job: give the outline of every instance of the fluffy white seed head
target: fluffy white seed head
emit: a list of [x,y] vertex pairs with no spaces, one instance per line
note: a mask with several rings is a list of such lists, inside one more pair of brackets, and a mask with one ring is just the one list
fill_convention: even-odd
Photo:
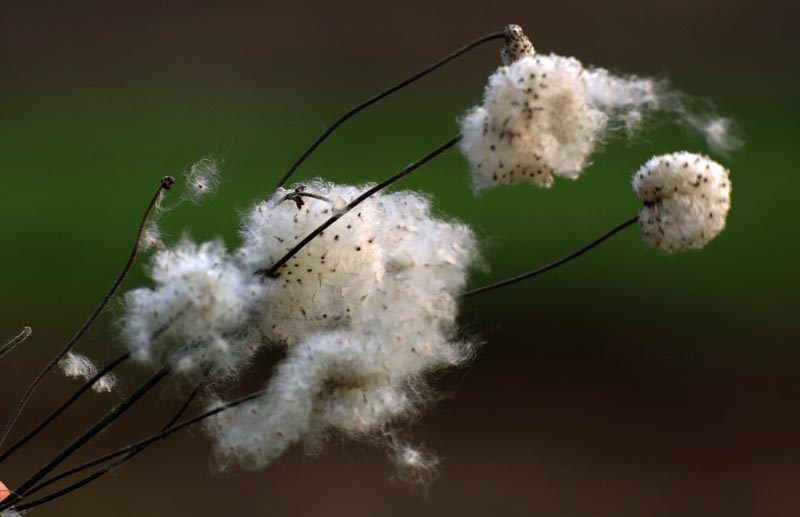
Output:
[[[70,352],[59,361],[59,368],[66,377],[87,381],[96,375],[98,371],[94,363],[88,358],[82,355]],[[117,382],[116,378],[111,372],[101,377],[98,381],[93,384],[92,389],[97,393],[109,392],[113,389]]]
[[483,103],[469,111],[461,121],[462,140],[459,146],[470,162],[475,189],[480,190],[493,186],[531,183],[544,187],[552,186],[554,174],[574,179],[585,169],[588,158],[606,127],[608,115],[595,104],[583,79],[584,69],[579,61],[561,56],[536,54],[519,59],[510,65],[499,68],[490,78],[483,97]]
[[190,351],[183,354],[178,364],[179,369],[191,370],[210,363],[218,375],[226,374],[250,357],[255,348],[246,340],[247,323],[252,311],[263,298],[264,289],[251,272],[229,256],[220,242],[211,242],[200,245],[185,241],[173,248],[160,251],[155,256],[151,265],[150,276],[156,284],[154,288],[140,288],[126,294],[126,311],[122,324],[127,344],[138,359],[145,361],[165,357],[177,347],[189,346]]
[[[471,355],[471,344],[454,341],[457,298],[464,288],[467,272],[477,256],[474,236],[466,226],[432,217],[428,200],[413,193],[401,192],[373,198],[333,224],[307,252],[290,261],[279,278],[265,281],[269,292],[263,303],[264,332],[289,347],[288,355],[270,382],[265,396],[246,406],[220,416],[209,429],[217,442],[216,451],[222,465],[234,462],[253,468],[266,466],[294,442],[302,441],[313,449],[333,430],[356,436],[374,434],[396,419],[414,414],[425,399],[427,374],[465,362]],[[300,206],[292,200],[260,203],[245,222],[245,242],[240,254],[253,270],[273,263],[307,233],[330,216],[332,210],[355,197],[363,189],[312,182],[304,191],[317,197],[306,198]]]
[[[504,65],[491,75],[484,91],[482,104],[471,109],[460,121],[462,137],[460,147],[470,164],[474,188],[479,191],[493,186],[531,183],[543,187],[551,187],[556,176],[576,180],[590,163],[590,158],[613,130],[624,129],[629,139],[637,132],[652,111],[671,112],[681,122],[703,135],[712,151],[723,153],[733,150],[742,143],[735,136],[731,121],[714,115],[693,113],[688,107],[687,98],[678,92],[670,91],[663,82],[632,76],[618,76],[605,69],[586,67],[577,59],[555,55],[534,54],[532,47],[513,43],[503,51]],[[518,26],[510,26],[509,42],[528,41]],[[526,50],[514,51],[519,45]]]
[[644,203],[639,218],[643,238],[651,245],[669,253],[690,249],[702,248],[724,229],[730,205],[731,185],[728,171],[721,165],[702,155],[686,152],[679,152],[671,154],[653,157],[634,174],[632,185],[637,195]]
[[[371,296],[383,275],[381,251],[376,241],[378,230],[375,200],[368,200],[342,218],[310,243],[279,270],[276,278],[264,280],[267,301],[262,308],[262,325],[264,334],[274,342],[293,345],[316,332],[350,326],[353,320],[363,320],[365,300]],[[242,262],[252,271],[270,267],[307,235],[368,187],[339,186],[317,180],[300,187],[279,191],[271,200],[258,204],[245,220],[242,232],[244,243],[239,252]],[[297,188],[322,198],[298,197],[299,203],[285,197],[295,193]]]

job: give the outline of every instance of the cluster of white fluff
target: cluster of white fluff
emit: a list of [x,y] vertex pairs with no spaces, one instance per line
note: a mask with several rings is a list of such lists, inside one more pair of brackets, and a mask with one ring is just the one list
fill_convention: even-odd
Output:
[[[88,358],[79,354],[70,352],[59,361],[59,368],[66,377],[84,380],[88,381],[98,373],[97,366]],[[104,375],[93,384],[92,389],[98,393],[109,392],[115,387],[117,380],[113,373],[109,373]]]
[[687,152],[680,152],[671,154],[653,157],[634,174],[632,184],[634,190],[644,204],[639,216],[639,221],[643,237],[649,244],[667,252],[701,248],[714,238],[724,229],[730,205],[731,185],[728,171],[721,165],[704,156]]
[[[262,328],[268,340],[292,346],[317,332],[350,326],[351,322],[363,320],[366,301],[374,291],[383,274],[380,255],[382,251],[378,243],[377,204],[375,198],[370,198],[348,213],[306,246],[276,273],[276,279],[265,282],[267,303],[262,308]],[[258,204],[245,219],[242,233],[244,242],[238,254],[242,262],[252,271],[273,265],[307,235],[362,192],[363,188],[314,182],[305,186],[306,191],[322,198],[297,197],[297,202],[285,197],[295,192],[282,190],[269,201]]]
[[226,375],[237,369],[252,355],[254,348],[248,341],[247,323],[257,304],[263,300],[264,291],[259,282],[227,253],[221,242],[211,242],[199,245],[184,240],[174,248],[160,251],[155,255],[150,268],[150,276],[157,285],[153,288],[139,288],[126,294],[126,314],[122,325],[127,344],[138,359],[148,361],[154,359],[163,360],[164,356],[174,351],[174,344],[182,348],[177,367],[188,372],[210,364],[216,375]]
[[[467,226],[432,218],[428,201],[415,193],[403,192],[372,198],[341,218],[281,269],[278,277],[266,280],[267,295],[261,311],[262,330],[266,338],[288,346],[288,355],[269,383],[265,397],[223,414],[208,426],[217,441],[216,454],[223,465],[234,462],[249,468],[264,467],[294,442],[303,441],[313,449],[333,429],[357,436],[376,433],[393,420],[413,413],[424,399],[425,374],[461,363],[470,357],[470,344],[454,341],[457,296],[465,286],[467,271],[477,255],[474,238]],[[256,267],[275,262],[301,238],[364,189],[314,182],[306,188],[326,199],[307,198],[302,206],[281,199],[290,191],[281,192],[271,201],[259,204],[247,220],[241,254]]]
[[[532,183],[542,187],[551,187],[555,176],[576,180],[588,165],[590,157],[611,130],[623,127],[630,138],[639,128],[648,113],[657,110],[669,110],[693,127],[701,131],[715,149],[728,149],[735,145],[728,120],[719,118],[704,118],[690,113],[680,100],[680,96],[654,80],[635,77],[621,77],[599,68],[587,68],[578,60],[553,54],[548,55],[534,54],[532,46],[528,45],[525,52],[518,52],[520,35],[514,34],[502,55],[508,64],[499,68],[490,78],[483,95],[483,103],[471,109],[460,121],[462,136],[460,148],[469,161],[475,190],[482,190],[493,186]],[[700,124],[701,119],[711,123]]]
[[[471,356],[471,345],[454,339],[458,297],[465,287],[467,273],[477,255],[475,237],[466,225],[433,218],[428,199],[411,192],[375,195],[345,214],[342,209],[368,187],[353,187],[315,181],[291,190],[281,190],[269,200],[257,204],[244,219],[241,248],[230,254],[218,241],[199,245],[186,241],[156,254],[149,271],[155,287],[137,289],[127,294],[123,333],[136,359],[148,360],[177,356],[176,364],[184,371],[212,370],[212,375],[235,376],[259,346],[284,346],[288,352],[261,398],[221,414],[207,425],[216,440],[216,452],[222,466],[235,462],[250,468],[264,467],[293,443],[302,441],[313,449],[334,429],[355,436],[376,435],[395,419],[413,414],[425,399],[425,380],[428,373],[462,363]],[[276,263],[303,238],[336,213],[340,218],[271,276],[253,274]],[[403,470],[430,465],[407,451]]]

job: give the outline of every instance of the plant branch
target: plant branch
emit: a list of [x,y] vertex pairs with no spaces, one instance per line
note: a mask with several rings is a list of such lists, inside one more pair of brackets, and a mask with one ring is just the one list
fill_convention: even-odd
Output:
[[[123,457],[75,483],[65,488],[31,503],[33,505],[43,504],[80,488],[116,469],[142,452],[152,443],[142,445],[126,453],[116,451],[74,467],[46,480],[28,491],[27,497],[67,477],[105,462],[121,455],[125,454]],[[162,432],[172,427],[185,412],[194,400],[204,385],[208,372],[208,370],[200,380],[175,414],[157,431]],[[28,507],[31,505],[23,505]]]
[[505,32],[497,32],[482,37],[456,50],[437,62],[375,96],[352,108],[330,125],[292,165],[273,189],[272,195],[287,182],[292,175],[309,156],[341,125],[356,114],[373,104],[421,78],[465,53],[487,42],[505,38]]
[[389,178],[367,190],[352,201],[340,211],[333,215],[304,238],[271,267],[258,270],[255,274],[266,276],[273,276],[278,270],[281,267],[305,246],[348,212],[376,193],[398,181],[456,144],[460,141],[462,135],[458,135],[426,155]]
[[[126,454],[141,448],[148,446],[153,443],[164,439],[178,431],[182,430],[220,413],[256,399],[264,394],[266,390],[262,390],[222,405],[212,410],[207,411],[168,428],[153,435],[148,438],[125,447],[111,454],[105,456],[106,459]],[[55,494],[52,494],[26,504],[18,506],[16,510],[23,511],[47,502],[55,498]],[[66,495],[66,488],[59,493],[58,497]],[[8,508],[4,502],[0,507],[0,511]]]
[[619,224],[601,236],[584,246],[566,256],[548,264],[523,274],[519,275],[491,284],[468,291],[461,295],[462,299],[494,290],[509,285],[531,278],[560,266],[576,258],[600,244],[622,230],[638,221],[638,215]]
[[83,384],[68,400],[63,403],[37,426],[16,442],[0,455],[0,464],[9,457],[17,450],[37,435],[87,391],[102,378],[118,366],[128,360],[131,356],[131,352],[126,352],[112,361]]
[[32,330],[30,326],[25,326],[19,334],[0,347],[0,359],[6,354],[10,352],[17,346],[23,342],[32,334]]
[[131,269],[139,250],[141,238],[149,218],[161,198],[164,191],[172,189],[176,180],[170,176],[165,176],[161,181],[156,191],[148,205],[140,222],[133,248],[123,269],[108,292],[94,311],[64,348],[56,356],[36,377],[25,392],[0,432],[0,446],[2,445],[35,390],[45,377],[58,363],[63,357],[67,355],[87,331],[99,316],[118,289]]
[[32,489],[36,483],[87,443],[129,409],[169,374],[172,369],[172,363],[169,362],[152,375],[132,394],[118,404],[89,429],[77,438],[69,445],[60,452],[51,460],[44,465],[32,476],[21,485],[0,504],[0,511],[5,510],[24,497],[28,491]]

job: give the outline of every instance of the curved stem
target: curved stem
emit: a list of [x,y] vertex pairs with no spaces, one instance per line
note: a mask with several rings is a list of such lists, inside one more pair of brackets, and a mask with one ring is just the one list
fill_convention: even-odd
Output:
[[[174,433],[198,423],[217,414],[256,399],[264,394],[266,390],[262,390],[225,404],[214,409],[207,411],[168,428],[153,435],[148,438],[125,447],[111,454],[106,456],[106,458],[118,456],[131,452],[166,438]],[[18,506],[17,510],[23,511],[48,502],[69,492],[80,487],[71,488],[73,490],[68,490],[69,487],[54,494],[52,494],[23,505]],[[4,502],[0,507],[0,511],[8,508]]]
[[0,359],[6,354],[10,352],[17,346],[26,340],[32,334],[32,330],[30,326],[25,326],[19,334],[0,347]]
[[304,152],[292,165],[279,181],[273,190],[272,195],[285,184],[292,175],[300,166],[336,129],[353,116],[373,104],[421,78],[465,53],[487,42],[505,38],[505,32],[497,32],[482,37],[470,43],[451,53],[444,58],[420,71],[405,80],[352,108],[330,125]]
[[0,455],[0,464],[9,457],[17,450],[37,435],[87,391],[93,387],[100,379],[131,357],[131,353],[127,351],[107,365],[87,381],[66,401],[54,411],[32,430],[16,442]]
[[68,343],[35,378],[25,392],[0,432],[0,445],[2,445],[35,390],[44,378],[77,343],[91,326],[105,308],[122,283],[132,267],[139,250],[141,238],[149,218],[159,201],[164,190],[171,190],[176,182],[171,176],[164,176],[146,209],[139,225],[135,242],[125,266],[101,302]]
[[93,438],[104,429],[110,425],[169,374],[172,369],[172,364],[168,363],[150,377],[132,394],[118,404],[89,429],[77,438],[69,445],[60,452],[51,460],[40,468],[37,472],[16,489],[13,493],[0,503],[0,511],[7,509],[25,496],[27,492],[33,488],[35,484]]
[[[73,484],[45,497],[44,503],[78,489],[116,469],[126,462],[132,459],[145,450],[151,444],[146,444],[133,449],[118,460]],[[119,452],[113,452],[72,468],[46,480],[28,491],[27,497],[67,477],[105,462],[123,454]],[[204,385],[207,375],[207,371],[183,403],[177,412],[157,431],[162,432],[172,427],[188,408]]]
[[593,241],[566,256],[548,264],[523,274],[519,275],[491,284],[468,291],[462,294],[461,297],[465,298],[484,293],[531,278],[562,265],[574,259],[600,244],[622,230],[638,221],[638,215],[621,223]]
[[255,274],[266,276],[273,276],[278,270],[281,267],[305,246],[334,223],[345,214],[376,193],[401,179],[434,158],[455,145],[460,141],[462,135],[457,135],[456,137],[441,145],[417,161],[413,163],[389,178],[367,190],[352,201],[343,209],[332,216],[303,239],[271,267],[258,270]]

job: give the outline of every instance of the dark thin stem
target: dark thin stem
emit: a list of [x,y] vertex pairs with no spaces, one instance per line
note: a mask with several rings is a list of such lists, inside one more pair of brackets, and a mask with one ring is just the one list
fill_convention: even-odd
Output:
[[455,145],[460,141],[462,135],[458,135],[429,153],[417,161],[413,163],[389,178],[367,190],[352,201],[343,209],[332,216],[303,239],[293,248],[272,266],[256,271],[256,274],[267,276],[273,276],[278,270],[281,267],[305,246],[348,212],[373,195],[378,192],[403,178],[429,161]]
[[418,72],[405,80],[352,108],[329,126],[293,164],[280,180],[274,189],[273,194],[288,181],[291,176],[300,166],[336,129],[353,116],[371,105],[425,76],[463,54],[487,42],[505,38],[505,32],[497,32],[482,37],[458,49],[439,61]]
[[[174,433],[196,424],[204,420],[220,413],[256,399],[264,394],[264,390],[262,390],[218,407],[186,420],[169,428],[154,434],[148,438],[120,449],[106,458],[123,455],[166,438]],[[47,502],[64,495],[80,487],[68,487],[55,493],[33,501],[24,505],[17,506],[16,510],[23,511]],[[2,510],[7,508],[4,503],[0,508]]]
[[87,391],[93,387],[98,381],[121,364],[128,360],[131,356],[131,352],[126,352],[114,360],[97,373],[80,387],[73,395],[46,418],[37,426],[20,439],[0,455],[0,464],[9,457],[17,450],[37,435]]
[[465,298],[497,289],[509,285],[531,278],[562,265],[574,259],[600,244],[622,230],[638,221],[638,215],[621,223],[593,241],[568,255],[546,265],[529,272],[485,286],[468,291],[462,294],[461,297]]
[[[46,502],[60,496],[62,492],[67,493],[82,487],[91,482],[116,469],[126,462],[132,459],[145,450],[151,444],[146,444],[138,447],[124,455],[124,457],[110,464],[87,477],[64,489],[47,496]],[[28,491],[27,497],[67,477],[105,462],[123,454],[118,452],[113,452],[72,468],[46,480]],[[172,427],[185,412],[194,400],[206,382],[207,371],[197,384],[176,413],[157,431],[162,432]]]
[[13,493],[0,504],[0,511],[7,509],[22,498],[40,480],[87,443],[104,429],[110,425],[119,417],[130,408],[169,374],[172,369],[172,363],[170,362],[148,378],[135,392],[117,405],[90,428],[60,452],[51,460],[40,468],[37,472],[16,489]]
[[26,340],[32,333],[31,327],[27,326],[22,329],[22,330],[17,336],[13,338],[5,344],[0,347],[0,358],[11,351],[17,346]]
[[36,377],[23,395],[0,433],[0,447],[4,442],[13,426],[37,387],[45,377],[58,363],[73,348],[95,321],[118,289],[131,269],[139,250],[141,238],[150,215],[158,203],[164,190],[169,190],[174,186],[175,180],[170,176],[165,176],[161,181],[146,209],[139,225],[134,244],[128,259],[122,271],[108,292],[94,311],[64,348],[56,356]]

